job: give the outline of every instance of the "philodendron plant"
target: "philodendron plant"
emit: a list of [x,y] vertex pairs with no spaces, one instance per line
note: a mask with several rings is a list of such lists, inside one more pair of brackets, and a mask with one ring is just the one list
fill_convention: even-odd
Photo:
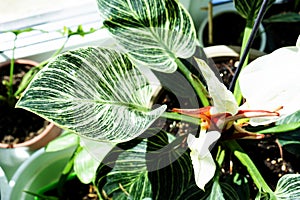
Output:
[[[52,61],[36,75],[16,106],[31,111],[78,135],[82,148],[91,153],[97,161],[92,163],[99,165],[93,181],[98,188],[100,198],[109,199],[249,199],[249,193],[245,192],[239,193],[230,185],[220,180],[220,168],[224,160],[225,154],[232,152],[247,169],[258,190],[256,198],[283,199],[299,199],[300,175],[285,175],[279,180],[276,190],[272,191],[250,158],[242,149],[235,139],[264,139],[266,134],[296,130],[299,126],[299,96],[295,96],[295,91],[300,90],[295,78],[299,75],[300,49],[300,38],[296,46],[284,48],[253,62],[241,72],[240,83],[242,94],[246,99],[246,103],[239,105],[234,96],[221,82],[203,57],[195,52],[200,49],[197,44],[196,32],[189,13],[181,4],[174,0],[98,0],[100,14],[104,21],[104,26],[110,33],[112,44],[111,48],[103,47],[88,47],[70,51],[62,54]],[[150,80],[145,68],[163,74],[162,85],[166,80],[177,90],[184,90],[177,94],[185,98],[189,107],[169,108],[165,105],[152,104],[152,99],[155,87]],[[158,119],[170,119],[197,125],[197,129],[189,129],[176,135],[169,133],[163,129],[161,123],[156,123]],[[289,72],[294,76],[281,76],[282,82],[273,73],[280,74],[283,60],[289,67]],[[258,133],[251,132],[246,128],[251,125],[271,124],[263,127],[272,128]],[[182,79],[187,83],[186,88],[182,89]],[[251,87],[256,84],[264,85]]]

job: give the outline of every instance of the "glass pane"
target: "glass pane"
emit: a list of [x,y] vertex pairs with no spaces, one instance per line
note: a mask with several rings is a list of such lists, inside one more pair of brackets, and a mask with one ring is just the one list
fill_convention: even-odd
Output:
[[94,0],[1,0],[0,3],[0,23],[6,23],[8,22],[26,18],[33,16],[41,15],[46,13],[53,12],[80,6],[84,4],[89,4],[96,5],[96,1]]

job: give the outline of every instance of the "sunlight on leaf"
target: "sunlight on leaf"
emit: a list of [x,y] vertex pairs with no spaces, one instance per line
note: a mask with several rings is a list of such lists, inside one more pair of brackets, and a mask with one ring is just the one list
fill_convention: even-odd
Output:
[[39,115],[65,129],[73,131],[81,136],[100,141],[110,141],[119,142],[131,140],[145,131],[166,109],[164,105],[154,110],[150,110],[150,102],[153,90],[146,77],[129,61],[127,57],[116,51],[93,47],[89,47],[67,52],[59,56],[50,63],[37,74],[17,104],[17,107],[26,109]]
[[86,149],[82,148],[82,150],[75,155],[74,164],[74,170],[77,176],[81,182],[87,184],[93,181],[95,176],[95,173],[100,163],[100,162],[92,157]]
[[251,109],[255,109],[274,110],[283,105],[283,109],[279,110],[280,118],[276,117],[266,118],[254,118],[250,120],[251,125],[258,125],[267,124],[282,119],[288,115],[300,110],[300,106],[299,102],[300,96],[300,86],[299,82],[300,72],[299,68],[300,64],[300,47],[293,46],[289,47],[283,47],[265,56],[260,57],[249,64],[241,73],[239,78],[241,90],[243,95],[246,99],[247,103]]
[[192,19],[189,14],[181,4],[173,0],[145,0],[141,1],[131,0],[97,0],[101,17],[105,20],[104,25],[110,32],[128,54],[131,60],[140,65],[144,65],[156,70],[169,73],[174,72],[177,68],[175,61],[176,57],[183,58],[187,58],[193,55],[197,42],[195,29],[193,25]]
[[84,149],[88,151],[91,156],[98,161],[101,162],[104,158],[111,150],[117,143],[109,142],[105,142],[92,140],[87,138],[80,137],[80,144]]
[[48,143],[48,144],[46,147],[46,152],[53,152],[65,149],[79,144],[79,137],[71,132],[65,131],[60,136]]

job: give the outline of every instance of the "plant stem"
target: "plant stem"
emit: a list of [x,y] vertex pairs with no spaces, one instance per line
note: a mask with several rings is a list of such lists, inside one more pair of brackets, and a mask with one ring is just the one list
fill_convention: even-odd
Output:
[[26,74],[28,74],[30,76],[25,78],[26,75],[23,77],[22,81],[19,86],[18,90],[14,93],[14,96],[18,96],[26,89],[28,85],[36,74],[41,69],[54,57],[61,53],[68,41],[70,37],[66,37],[68,38],[64,41],[63,45],[52,54],[51,57],[44,61],[40,63],[36,66],[32,67]]
[[218,152],[216,158],[217,164],[218,162],[219,167],[221,167],[223,162],[225,158],[225,150],[221,149],[221,146],[218,147]]
[[8,90],[7,95],[8,93],[8,103],[10,106],[14,106],[14,97],[13,92],[14,94],[13,89],[13,80],[14,72],[15,60],[14,55],[15,57],[16,41],[17,37],[16,35],[13,42],[12,57],[11,55],[10,68],[10,73],[8,86]]
[[211,105],[210,104],[207,98],[206,93],[208,93],[206,90],[206,89],[199,79],[196,79],[195,77],[185,65],[178,59],[175,60],[178,66],[178,67],[187,79],[194,89],[196,93],[200,99],[202,103],[203,107]]
[[[234,90],[234,94],[238,103],[240,103],[242,98],[242,96],[240,90],[238,81],[238,77],[241,71],[248,63],[248,58],[249,52],[259,28],[259,26],[261,23],[265,13],[266,13],[268,5],[268,0],[264,0],[258,14],[257,19],[256,19],[253,27],[252,28],[251,23],[247,22],[247,25],[245,29],[245,32],[243,40],[243,44],[241,50],[241,55],[239,64],[235,72],[235,74],[230,84],[229,90],[233,92]],[[249,36],[249,32],[251,32],[250,34]]]
[[65,46],[69,40],[70,36],[68,36],[61,47],[54,52],[51,56],[51,57],[44,61],[40,63],[40,64],[36,67],[40,69],[41,68],[45,65],[54,57],[61,53],[62,51],[65,47]]
[[225,141],[224,143],[234,154],[247,169],[255,184],[258,188],[260,192],[261,189],[266,192],[273,196],[274,194],[273,192],[265,181],[264,179],[251,159],[244,151],[240,145],[235,141],[237,140],[232,140],[228,141]]
[[159,117],[161,117],[165,118],[170,119],[188,122],[199,125],[201,124],[201,120],[198,118],[191,117],[186,115],[182,115],[174,112],[165,112]]
[[63,197],[63,189],[64,185],[67,180],[68,176],[72,173],[73,169],[74,161],[76,156],[82,149],[82,147],[78,145],[68,162],[64,168],[62,172],[57,185],[57,189],[60,199]]

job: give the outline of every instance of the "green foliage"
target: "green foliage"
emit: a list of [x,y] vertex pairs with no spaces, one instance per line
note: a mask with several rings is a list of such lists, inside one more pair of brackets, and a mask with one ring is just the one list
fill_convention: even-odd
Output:
[[277,125],[277,126],[262,130],[263,131],[259,131],[259,133],[279,133],[291,131],[298,129],[300,126],[300,122],[295,122],[287,124],[283,124]]
[[67,35],[68,38],[74,35],[79,35],[83,37],[84,36],[91,33],[95,32],[97,30],[94,28],[90,28],[90,30],[86,31],[84,31],[82,25],[79,25],[76,30],[77,31],[73,31],[71,28],[64,26],[63,30],[63,34],[66,35]]
[[236,193],[238,197],[235,199],[250,199],[250,194],[249,183],[246,177],[241,174],[240,174],[238,170],[234,170],[233,174],[232,175],[228,175],[224,181],[224,183],[222,182],[221,184],[225,184],[230,186]]
[[283,23],[281,22],[285,23],[300,22],[300,14],[298,13],[292,12],[288,12],[286,13],[282,13],[275,15],[272,16],[267,19],[264,20],[265,23]]
[[[251,28],[252,27],[255,19],[256,19],[260,9],[262,5],[265,0],[234,0],[234,3],[235,7],[241,16],[247,20],[247,24],[249,24]],[[268,7],[270,7],[275,1],[276,0],[268,0]]]
[[11,33],[15,34],[16,37],[20,34],[22,33],[29,32],[36,30],[37,29],[29,28],[24,28],[26,29],[22,29],[7,31],[9,32],[13,32]]
[[[147,135],[153,136],[143,140],[136,140],[120,144],[108,154],[98,169],[96,180],[96,184],[100,190],[104,190],[106,195],[118,199],[142,199],[148,197],[155,199],[192,199],[191,196],[196,196],[202,193],[195,185],[193,181],[193,171],[189,155],[186,151],[178,146],[182,141],[182,137],[177,138],[173,141],[169,141],[168,134],[162,131],[157,133],[157,129],[147,131]],[[113,167],[111,169],[107,166]]]
[[286,150],[295,155],[298,156],[300,155],[300,111],[298,111],[276,122],[276,126],[259,131],[259,133],[269,133],[276,134],[279,144],[285,148]]
[[151,111],[149,107],[153,89],[149,84],[147,78],[130,61],[125,55],[113,50],[99,48],[89,47],[65,53],[59,56],[39,73],[17,105],[17,106],[31,111],[57,124],[66,129],[71,130],[77,134],[101,141],[112,141],[117,142],[129,140],[134,138],[141,134],[156,119],[165,111],[165,105],[155,110]]
[[[118,158],[116,160],[112,160],[106,165],[113,165],[113,169],[105,175],[102,170],[102,165],[98,170],[96,180],[96,184],[98,184],[98,188],[104,190],[106,194],[114,199],[141,199],[153,196],[152,195],[151,184],[148,178],[148,174],[147,169],[145,155],[146,157],[147,140],[143,140],[140,142],[135,147],[122,151],[119,146],[115,148],[107,155],[106,159],[110,160],[112,155],[118,154]],[[103,187],[101,179],[105,179],[107,181]]]
[[59,200],[59,198],[58,197],[50,196],[41,195],[30,191],[23,191],[26,192],[28,194],[29,194],[39,199],[40,200]]
[[79,144],[79,137],[77,135],[73,134],[70,132],[65,131],[64,133],[63,133],[57,138],[49,143],[46,147],[46,152],[53,152],[58,151],[69,148],[69,147],[76,146]]
[[[194,183],[193,174],[193,170],[189,154],[186,149],[181,146],[184,137],[177,137],[176,139],[169,143],[168,136],[166,132],[160,131],[152,137],[148,138],[147,157],[147,163],[149,174],[149,178],[152,184],[153,195],[152,199],[182,199],[182,195],[187,192]],[[198,190],[193,192],[198,193],[199,187]],[[167,194],[166,191],[170,191]],[[189,194],[192,195],[192,192]]]
[[[195,55],[197,41],[194,27],[188,12],[175,0],[145,0],[141,1],[131,0],[98,0],[98,6],[106,28],[117,43],[115,50],[101,47],[89,47],[67,52],[57,57],[39,72],[28,87],[17,106],[31,111],[80,136],[80,145],[78,137],[65,136],[61,141],[57,140],[56,145],[68,146],[77,144],[78,148],[66,168],[69,173],[72,165],[83,183],[93,180],[103,198],[124,199],[176,199],[181,200],[192,199],[249,199],[249,186],[246,178],[236,173],[230,180],[220,181],[218,172],[214,177],[201,191],[196,184],[194,170],[195,166],[187,146],[188,132],[176,137],[162,130],[151,128],[152,123],[161,116],[178,120],[185,119],[196,124],[201,122],[200,135],[206,134],[209,126],[220,137],[222,129],[225,134],[240,130],[233,126],[235,114],[239,114],[238,119],[248,116],[240,112],[232,93],[221,84],[206,62],[195,58],[200,70],[193,73],[183,60]],[[190,97],[185,90],[192,90],[196,97],[190,101],[197,102],[198,98],[204,106],[210,105],[209,98],[213,99],[215,113],[195,111],[195,116],[180,118],[180,114],[172,112],[164,113],[166,109],[165,104],[152,110],[151,99],[156,89],[141,70],[145,66],[164,74],[160,76],[166,86],[174,84],[179,96]],[[286,177],[280,180],[275,193],[271,190],[253,162],[234,139],[223,143],[248,171],[258,190],[257,199],[283,197],[294,195],[299,188],[298,176]],[[247,20],[247,38],[263,2],[259,0],[251,1],[235,1],[236,8]],[[262,133],[296,131],[299,127],[299,112],[276,123],[274,128],[262,131]],[[207,144],[195,143],[196,159],[201,162],[202,148],[206,147],[204,152],[211,157],[210,150],[219,137]],[[75,34],[82,35],[82,27],[78,27],[77,31],[64,30],[68,36]],[[50,144],[47,151],[58,151],[61,147]],[[294,183],[297,183],[296,190],[287,188]],[[202,77],[204,77],[210,94],[207,93]],[[191,137],[198,141],[202,138],[196,134]],[[224,155],[217,162],[222,167]],[[95,141],[83,142],[84,137]],[[182,77],[182,79],[173,81],[174,77]],[[252,136],[246,130],[243,134]],[[95,153],[99,148],[101,153]],[[215,164],[212,158],[211,166]],[[94,155],[87,155],[90,151]],[[267,6],[273,4],[273,0]],[[188,84],[182,84],[186,80]]]

